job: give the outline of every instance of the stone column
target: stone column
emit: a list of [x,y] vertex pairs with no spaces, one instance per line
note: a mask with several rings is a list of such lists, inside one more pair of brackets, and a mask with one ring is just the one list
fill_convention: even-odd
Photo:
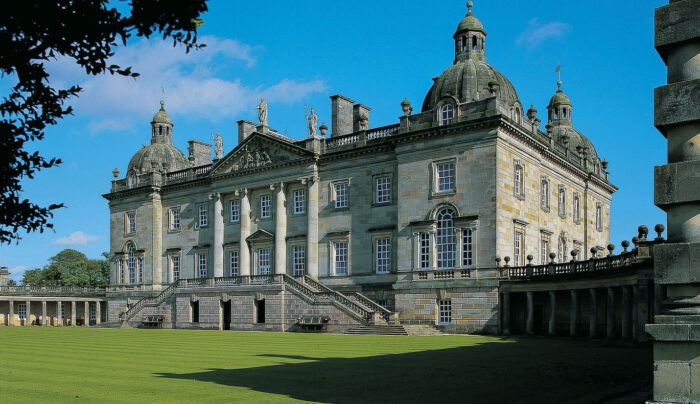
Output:
[[14,302],[13,300],[9,300],[9,307],[8,326],[14,326]]
[[57,326],[63,326],[62,306],[63,302],[59,300],[56,303],[56,312]]
[[42,303],[42,320],[41,324],[42,326],[46,326],[48,325],[47,316],[47,303],[44,299],[41,303]]
[[462,236],[462,228],[455,228],[456,245],[455,252],[455,266],[454,264],[455,269],[462,269],[462,253],[463,249]]
[[556,332],[555,328],[556,322],[556,291],[549,291],[549,306],[550,312],[548,326],[548,332],[550,336],[554,336]]
[[596,337],[598,333],[597,327],[598,325],[597,321],[598,305],[597,293],[596,289],[589,289],[591,302],[590,307],[590,316],[589,331],[589,335],[592,339]]
[[30,326],[31,324],[31,301],[28,300],[25,302],[26,306],[26,317],[25,326]]
[[287,223],[287,211],[285,205],[286,200],[284,187],[284,183],[279,183],[276,196],[275,248],[275,274],[286,274],[286,245]]
[[101,324],[101,304],[100,300],[95,302],[96,306],[96,324]]
[[607,287],[607,294],[606,317],[606,334],[607,338],[613,338],[615,335],[615,295],[613,287]]
[[578,295],[577,290],[571,290],[570,293],[570,336],[574,337],[577,336],[578,330],[578,310],[579,312]]
[[307,222],[307,274],[313,278],[318,278],[319,266],[318,246],[319,236],[319,178],[313,177],[308,180],[308,199]]
[[631,309],[630,294],[630,286],[622,286],[622,330],[621,335],[623,339],[628,339],[630,336],[630,313]]
[[84,326],[88,327],[89,325],[90,320],[89,317],[89,307],[90,303],[89,301],[85,301],[84,304]]
[[220,193],[210,194],[210,199],[213,200],[214,241],[213,252],[213,275],[215,278],[224,276],[224,253],[223,249],[224,233],[224,216],[223,211],[222,198]]
[[533,292],[526,292],[527,298],[527,309],[526,330],[526,334],[530,335],[534,334],[534,297]]
[[76,325],[77,316],[76,309],[76,301],[71,301],[71,326],[75,327]]
[[420,233],[418,232],[414,232],[412,233],[413,239],[413,262],[412,266],[414,271],[419,270],[420,270]]
[[646,329],[654,341],[654,402],[700,402],[700,379],[697,375],[699,369],[696,358],[700,356],[700,333],[693,331],[700,326],[700,266],[697,261],[700,256],[700,123],[700,26],[700,0],[670,0],[668,5],[656,9],[655,22],[655,47],[667,67],[667,85],[656,88],[654,95],[654,124],[668,141],[668,165],[655,167],[655,204],[667,213],[668,242],[654,246],[654,261],[655,283],[666,286],[666,298],[661,312]]
[[250,208],[250,202],[247,188],[240,191],[236,191],[236,194],[240,196],[241,205],[240,228],[240,276],[248,276],[251,274],[250,267],[250,253],[248,244],[246,239],[250,236],[251,229]]
[[431,254],[430,257],[430,269],[434,271],[437,269],[437,239],[436,241],[437,233],[437,229],[431,229],[429,236],[430,250]]
[[510,292],[503,292],[503,303],[502,301],[503,308],[502,331],[503,335],[510,335]]

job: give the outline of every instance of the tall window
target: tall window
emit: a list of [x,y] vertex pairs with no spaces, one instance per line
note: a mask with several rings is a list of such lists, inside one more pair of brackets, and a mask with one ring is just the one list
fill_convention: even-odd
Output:
[[89,320],[92,321],[96,321],[96,304],[94,303],[90,303],[89,306]]
[[442,106],[440,114],[440,125],[447,125],[453,123],[454,117],[454,108],[451,104],[447,104],[443,106]]
[[447,325],[451,324],[451,300],[440,300],[438,303],[438,318],[439,324],[443,325]]
[[171,268],[172,278],[173,282],[178,281],[180,278],[180,257],[175,255],[174,255],[172,256],[171,257]]
[[334,185],[335,197],[335,208],[344,208],[348,207],[348,183],[338,183]]
[[455,190],[455,167],[454,163],[440,163],[436,165],[437,183],[437,192],[449,192]]
[[258,250],[258,275],[269,275],[271,272],[271,250],[267,248],[262,249]]
[[230,222],[236,222],[240,221],[240,200],[236,199],[237,200],[231,200],[230,203]]
[[546,210],[548,211],[550,206],[549,181],[545,179],[544,178],[541,182],[541,196],[540,201],[541,209]]
[[549,240],[543,238],[541,241],[541,249],[540,253],[541,259],[541,264],[543,265],[548,264],[549,244]]
[[198,278],[207,278],[207,257],[206,253],[199,253],[201,254],[197,254],[197,270]]
[[599,202],[596,205],[596,230],[598,231],[602,231],[603,229],[602,207],[602,206]]
[[348,242],[335,242],[334,245],[334,257],[335,271],[335,275],[347,275],[348,271]]
[[21,303],[23,304],[18,304],[18,315],[20,320],[26,320],[27,318],[27,308],[26,304]]
[[430,247],[430,237],[429,233],[420,233],[419,240],[420,245],[420,249],[419,266],[421,270],[425,270],[429,269],[430,263],[430,254],[431,256]]
[[136,176],[134,173],[130,173],[127,178],[127,184],[128,188],[134,188],[136,185]]
[[136,265],[135,248],[133,244],[130,244],[127,251],[128,257],[127,256],[128,280],[128,284],[134,284],[136,281]]
[[567,254],[567,243],[565,238],[561,237],[559,240],[558,249],[558,263],[562,263],[566,262]]
[[305,191],[303,190],[295,190],[293,193],[294,211],[293,209],[294,214],[301,214],[305,213]]
[[455,256],[455,234],[453,218],[454,216],[454,211],[448,208],[440,211],[437,216],[437,265],[439,269],[450,269],[454,268]]
[[240,272],[240,258],[239,251],[231,251],[229,255],[229,262],[230,276],[232,277],[239,276]]
[[383,239],[377,239],[375,242],[376,266],[376,272],[379,274],[386,273],[390,273],[391,261],[391,244],[389,238],[385,238]]
[[262,195],[260,198],[260,217],[263,218],[270,218],[271,216],[271,196],[269,195]]
[[462,234],[462,264],[464,268],[470,268],[474,265],[473,254],[473,229],[463,229]]
[[208,209],[207,205],[199,205],[198,208],[198,226],[201,227],[206,227],[208,224]]
[[524,188],[523,169],[522,165],[516,163],[514,170],[514,193],[516,196],[523,197],[524,195]]
[[388,203],[391,201],[391,178],[387,177],[376,178],[376,199],[375,201],[377,204]]
[[294,246],[292,249],[292,256],[293,276],[297,277],[305,274],[305,246]]
[[135,217],[135,212],[129,212],[126,214],[127,220],[127,234],[131,234],[135,233],[136,228]]
[[580,198],[578,194],[574,194],[573,201],[573,216],[574,222],[578,223],[579,222],[581,221],[580,214]]
[[565,218],[566,216],[566,191],[564,187],[560,185],[558,192],[558,213],[560,217]]
[[170,208],[170,230],[180,230],[180,207]]
[[524,248],[524,232],[520,229],[516,229],[514,233],[514,259],[513,266],[519,266],[523,265],[524,259],[523,260]]
[[138,279],[138,283],[143,283],[143,266],[144,268],[143,262],[143,258],[139,258],[137,259]]

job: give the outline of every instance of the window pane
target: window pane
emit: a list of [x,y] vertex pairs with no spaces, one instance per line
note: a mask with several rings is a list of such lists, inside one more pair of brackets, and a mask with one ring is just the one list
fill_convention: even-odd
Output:
[[267,275],[271,273],[271,249],[260,249],[258,252],[258,275]]
[[442,300],[438,302],[439,318],[439,324],[451,324],[451,300]]
[[171,263],[172,269],[171,267],[172,273],[173,281],[175,281],[179,280],[180,276],[180,257],[178,256],[175,256],[171,257]]
[[171,230],[179,230],[180,228],[180,208],[172,208],[170,211],[170,226]]
[[294,246],[292,254],[293,272],[293,276],[297,277],[298,276],[303,276],[305,273],[305,246]]
[[261,218],[270,218],[271,214],[271,199],[270,195],[263,195],[260,200],[261,206]]
[[380,239],[376,240],[376,273],[389,273],[391,265],[391,254],[390,239]]
[[344,208],[348,206],[347,187],[347,183],[334,184],[335,192],[335,208]]
[[208,221],[207,210],[207,206],[205,205],[200,205],[198,208],[198,226],[203,227],[207,226]]
[[465,229],[462,231],[463,251],[463,267],[468,268],[473,267],[473,241],[472,236],[473,234],[471,229]]
[[454,268],[456,244],[453,220],[454,212],[450,209],[443,209],[437,216],[438,223],[437,232],[437,265],[439,269],[450,269]]
[[514,242],[514,266],[519,266],[523,264],[522,256],[523,248],[523,233],[519,231],[515,231]]
[[438,187],[438,191],[441,192],[454,191],[455,173],[455,169],[454,164],[450,163],[444,164],[438,164],[437,167]]
[[334,243],[335,263],[335,275],[347,275],[348,261],[348,243]]
[[297,190],[293,192],[294,208],[294,214],[303,214],[305,211],[305,192],[302,190]]
[[240,221],[240,200],[232,200],[230,203],[230,221],[232,222],[236,222]]
[[198,277],[201,278],[207,278],[207,258],[206,254],[199,254],[197,255],[197,259]]
[[425,270],[429,268],[430,260],[430,237],[428,233],[420,233],[420,269]]
[[230,254],[230,276],[239,276],[239,252],[237,251],[231,251]]
[[376,181],[376,203],[389,203],[391,200],[391,183],[390,178],[378,178]]

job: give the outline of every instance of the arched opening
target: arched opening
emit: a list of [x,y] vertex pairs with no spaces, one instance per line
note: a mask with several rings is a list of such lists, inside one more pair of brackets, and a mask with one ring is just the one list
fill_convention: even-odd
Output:
[[565,107],[562,112],[562,116],[565,120],[567,117],[567,110]]
[[450,104],[445,104],[445,105],[441,107],[440,120],[440,125],[445,125],[450,124],[453,122],[454,118],[454,109],[452,105]]
[[473,37],[472,38],[472,50],[477,50],[477,37],[475,36]]
[[454,225],[454,221],[453,221],[455,214],[451,208],[445,208],[437,213],[437,232],[436,236],[437,258],[437,265],[438,269],[453,269],[455,262],[456,241]]
[[161,126],[159,126],[159,135],[161,135],[162,137],[163,133],[163,127]]
[[467,51],[467,37],[465,36],[463,36],[461,40],[461,42],[462,52]]

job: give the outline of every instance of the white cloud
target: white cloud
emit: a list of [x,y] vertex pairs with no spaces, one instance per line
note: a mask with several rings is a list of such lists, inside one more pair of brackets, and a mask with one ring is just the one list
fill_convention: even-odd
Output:
[[552,22],[544,24],[540,23],[537,18],[534,18],[529,21],[526,29],[518,38],[516,42],[517,46],[524,46],[531,50],[535,48],[544,41],[551,38],[558,38],[563,37],[566,33],[572,29],[571,25],[560,22]]
[[240,78],[231,78],[230,68],[240,64],[247,69],[253,68],[258,60],[254,54],[258,48],[233,40],[208,35],[200,40],[208,45],[201,50],[185,53],[184,48],[172,46],[172,42],[160,40],[142,40],[120,49],[108,63],[130,67],[141,75],[136,79],[110,74],[94,77],[86,77],[72,61],[63,59],[51,63],[49,67],[52,83],[66,87],[77,83],[84,89],[71,103],[79,115],[88,114],[93,120],[89,127],[91,134],[103,131],[127,129],[143,119],[144,115],[152,115],[156,110],[161,94],[161,84],[165,89],[166,108],[170,114],[215,120],[231,118],[256,106],[261,95],[268,98],[270,102],[292,103],[305,98],[311,94],[326,90],[326,83],[320,80],[304,81],[285,78],[266,86],[254,86],[243,84]]
[[50,243],[51,246],[66,246],[77,245],[84,246],[96,242],[100,237],[93,235],[87,235],[80,231],[72,232],[68,237],[59,238]]

